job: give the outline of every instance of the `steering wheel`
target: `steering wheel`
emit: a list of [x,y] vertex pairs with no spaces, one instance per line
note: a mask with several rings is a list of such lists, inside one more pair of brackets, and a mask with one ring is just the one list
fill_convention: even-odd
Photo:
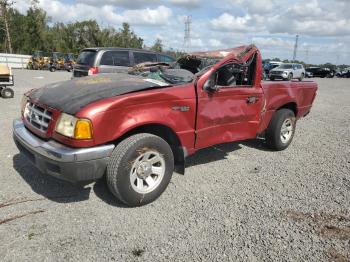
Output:
[[233,84],[236,80],[236,79],[235,75],[232,75],[227,81],[227,86],[231,86],[231,84]]

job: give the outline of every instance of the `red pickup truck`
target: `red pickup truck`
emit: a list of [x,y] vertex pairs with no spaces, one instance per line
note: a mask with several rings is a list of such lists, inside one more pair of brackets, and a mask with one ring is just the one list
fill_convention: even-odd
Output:
[[309,113],[317,92],[317,84],[313,82],[262,82],[262,60],[259,50],[253,45],[224,50],[194,53],[181,59],[172,68],[152,67],[137,74],[107,74],[71,80],[32,90],[24,95],[22,103],[22,118],[14,121],[13,128],[14,139],[19,149],[42,172],[61,179],[77,183],[87,183],[106,176],[108,187],[119,200],[130,206],[138,206],[153,202],[166,188],[174,171],[184,174],[185,158],[200,149],[222,143],[263,137],[272,149],[282,150],[288,147],[294,135],[297,120]]

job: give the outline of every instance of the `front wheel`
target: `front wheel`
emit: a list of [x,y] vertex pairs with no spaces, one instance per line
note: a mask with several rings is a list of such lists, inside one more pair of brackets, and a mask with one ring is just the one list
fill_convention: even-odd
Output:
[[2,97],[7,99],[8,98],[13,98],[14,96],[14,91],[10,88],[4,87],[6,88],[2,88],[1,91],[1,95]]
[[304,77],[304,74],[302,73],[299,79],[299,81],[302,81]]
[[266,135],[266,141],[270,148],[279,151],[286,149],[291,143],[294,136],[296,124],[296,120],[294,112],[289,109],[280,109],[274,114],[267,130]]
[[131,136],[118,144],[114,150],[107,166],[107,183],[110,190],[121,202],[131,207],[145,205],[157,199],[164,191],[170,182],[174,169],[174,158],[172,150],[168,143],[158,136],[146,133],[142,133]]

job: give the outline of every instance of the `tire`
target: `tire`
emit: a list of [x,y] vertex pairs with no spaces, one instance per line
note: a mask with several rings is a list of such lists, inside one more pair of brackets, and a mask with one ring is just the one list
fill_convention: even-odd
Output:
[[51,72],[55,72],[56,70],[56,68],[54,67],[50,67],[49,71]]
[[288,76],[288,81],[291,81],[293,78],[293,74],[291,72]]
[[1,91],[1,96],[6,99],[11,98],[15,97],[14,96],[14,91],[10,88],[3,88]]
[[[107,166],[107,185],[114,196],[123,203],[131,207],[140,206],[147,204],[157,199],[166,189],[171,179],[174,169],[174,158],[172,150],[170,146],[166,141],[159,137],[148,133],[142,133],[128,137],[117,145],[112,154]],[[152,185],[147,181],[151,178],[153,180]],[[152,159],[158,162],[151,163]],[[157,172],[153,173],[154,168]]]
[[304,78],[304,74],[302,72],[300,79],[299,77],[299,81],[302,81]]
[[[286,149],[292,141],[294,136],[296,125],[296,120],[295,115],[293,111],[289,109],[280,109],[274,114],[267,130],[266,135],[266,141],[269,147],[274,150],[279,151]],[[284,132],[284,137],[282,133],[282,128],[289,133]]]

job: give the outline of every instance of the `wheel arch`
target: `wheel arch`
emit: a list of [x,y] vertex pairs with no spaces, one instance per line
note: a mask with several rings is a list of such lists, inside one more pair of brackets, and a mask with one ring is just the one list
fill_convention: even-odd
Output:
[[264,115],[264,118],[261,125],[259,129],[259,135],[264,136],[264,135],[272,120],[274,115],[281,109],[287,109],[292,110],[296,117],[297,117],[298,112],[297,103],[293,101],[292,102],[284,103],[279,106],[278,106],[275,108],[268,109],[268,111],[266,115]]
[[139,133],[149,133],[160,137],[166,141],[170,146],[173,152],[174,156],[175,166],[175,170],[177,173],[184,174],[185,172],[185,163],[186,149],[182,145],[180,139],[176,133],[171,128],[167,126],[162,124],[158,124],[154,123],[155,124],[146,124],[135,127],[129,130],[120,137],[114,141],[115,145],[119,143],[126,138]]
[[278,108],[277,108],[275,112],[276,112],[281,109],[289,109],[294,112],[294,113],[297,118],[298,112],[297,104],[294,102],[291,102],[287,103],[283,105]]

